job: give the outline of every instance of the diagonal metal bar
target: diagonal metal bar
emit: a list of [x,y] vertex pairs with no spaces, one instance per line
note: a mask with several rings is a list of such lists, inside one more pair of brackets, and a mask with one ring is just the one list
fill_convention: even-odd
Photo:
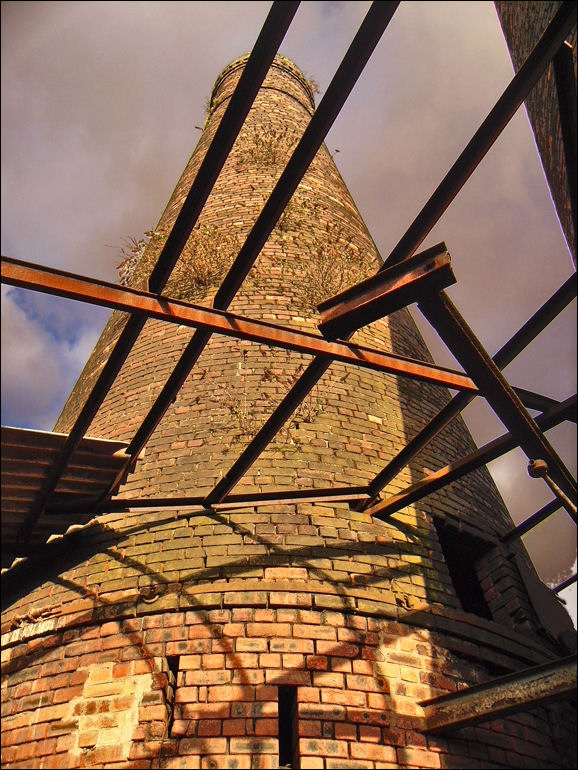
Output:
[[462,373],[394,354],[389,354],[352,343],[328,341],[318,335],[248,318],[228,312],[168,299],[157,295],[52,269],[38,266],[18,260],[1,257],[3,283],[138,314],[175,324],[205,329],[210,333],[217,333],[310,355],[323,357],[375,370],[409,377],[452,388],[478,391],[471,378]]
[[554,58],[553,63],[558,101],[566,170],[568,189],[571,207],[574,240],[573,247],[576,260],[577,218],[577,187],[578,183],[577,164],[577,151],[578,139],[577,118],[576,85],[572,47],[566,40],[562,45]]
[[547,396],[533,392],[523,388],[511,386],[523,405],[528,409],[534,409],[543,412],[560,402]]
[[451,694],[437,697],[420,703],[424,711],[426,722],[424,733],[447,732],[482,722],[502,718],[508,714],[529,709],[538,704],[566,698],[575,698],[576,690],[576,654],[552,661],[489,681],[483,684],[470,686]]
[[[424,479],[412,485],[402,492],[380,503],[375,504],[367,508],[366,512],[379,519],[385,520],[389,516],[399,510],[420,500],[439,489],[507,453],[518,446],[517,440],[508,432],[472,453],[448,465]],[[562,423],[575,413],[577,400],[575,395],[568,399],[537,418],[536,423],[542,430],[546,431]]]
[[560,509],[562,506],[561,500],[554,499],[534,514],[502,537],[501,542],[506,544],[522,536],[540,524]]
[[[295,150],[217,293],[212,306],[219,309],[227,308],[247,275],[316,154],[397,7],[398,2],[373,4]],[[127,451],[132,455],[137,455],[151,436],[199,357],[210,338],[206,332],[197,332],[190,341],[158,397],[136,433]]]
[[[381,267],[382,271],[411,256],[434,226],[523,102],[557,51],[575,22],[576,10],[572,2],[564,2],[523,66],[512,81],[408,230]],[[317,360],[309,365],[286,399],[282,401],[258,434],[235,464],[219,483],[209,497],[215,503],[221,495],[226,495],[242,475],[297,407],[324,374],[329,365]]]
[[447,295],[442,291],[436,296],[432,296],[418,304],[419,309],[436,330],[441,338],[459,362],[474,380],[496,414],[505,426],[517,439],[521,448],[530,460],[542,459],[548,464],[548,474],[566,495],[575,503],[576,497],[576,482],[545,437],[499,369],[485,350]]
[[563,43],[565,38],[576,23],[576,2],[563,2],[561,6],[527,59],[496,104],[409,228],[385,261],[382,270],[402,261],[413,254],[434,226],[476,168],[537,82]]
[[[320,147],[393,15],[400,2],[374,2],[364,20],[294,152],[214,299],[214,308],[226,309],[236,294]],[[156,400],[136,433],[127,450],[129,454],[136,458],[151,436],[210,339],[210,334],[199,330],[192,338]],[[109,494],[118,487],[119,480],[110,488]]]
[[551,590],[556,594],[560,592],[571,585],[577,582],[577,575],[575,574],[564,581]]
[[328,339],[345,338],[350,332],[373,321],[384,317],[456,282],[451,266],[451,259],[446,246],[443,242],[384,271],[381,271],[319,304],[317,308],[321,315],[321,322],[318,328],[322,335]]
[[[413,437],[391,462],[380,471],[369,485],[370,497],[369,503],[362,503],[357,506],[357,510],[362,510],[374,503],[378,494],[405,467],[462,411],[470,404],[474,397],[470,394],[459,393],[435,416],[425,428]],[[504,368],[516,358],[570,303],[577,296],[577,277],[575,272],[530,319],[524,324],[496,354],[493,359],[497,367]]]
[[[240,130],[277,51],[298,7],[299,2],[274,2],[257,40],[248,62],[205,157],[149,281],[149,286],[156,292],[162,291],[203,206]],[[68,439],[45,481],[31,510],[20,528],[19,537],[24,539],[28,536],[60,478],[63,470],[92,421],[134,344],[145,322],[144,318],[131,317],[127,322],[95,385],[75,422]]]
[[270,442],[329,367],[331,362],[316,357],[309,365],[305,371],[292,387],[250,443],[229,470],[206,498],[206,506],[213,506],[221,502],[227,495]]

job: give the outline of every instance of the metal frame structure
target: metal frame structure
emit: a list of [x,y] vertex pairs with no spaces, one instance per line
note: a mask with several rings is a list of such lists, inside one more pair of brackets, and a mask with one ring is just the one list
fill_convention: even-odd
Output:
[[[550,63],[554,64],[568,178],[576,181],[576,113],[574,73],[565,38],[576,23],[576,4],[564,1],[531,54],[376,275],[319,306],[323,316],[318,336],[236,315],[227,310],[312,161],[397,8],[399,2],[374,2],[302,137],[216,295],[212,310],[161,295],[232,147],[296,11],[299,2],[274,2],[221,122],[149,280],[149,292],[139,291],[3,257],[1,282],[122,310],[130,314],[113,350],[20,526],[16,541],[5,545],[11,554],[24,556],[30,552],[31,539],[41,515],[73,514],[78,518],[124,509],[189,506],[215,510],[276,502],[315,501],[346,501],[380,520],[516,447],[521,447],[530,461],[546,461],[548,478],[562,495],[502,538],[504,545],[521,536],[564,505],[575,521],[576,483],[543,434],[565,420],[576,420],[576,395],[559,404],[548,397],[511,387],[500,372],[576,297],[576,274],[571,277],[491,359],[443,291],[453,280],[443,244],[414,257],[416,251],[489,150]],[[406,447],[365,487],[317,489],[247,495],[231,494],[236,484],[335,360],[418,379],[460,391]],[[135,500],[114,498],[214,332],[309,354],[313,360],[218,484],[206,497]],[[149,316],[197,329],[158,397],[128,445],[123,462],[98,498],[77,497],[68,503],[53,493]],[[509,432],[393,497],[380,502],[380,491],[478,395],[485,397]],[[363,325],[415,301],[464,368],[466,374],[355,345],[348,339]],[[570,183],[571,199],[576,233],[576,184]],[[537,409],[543,413],[534,420],[526,410]]]

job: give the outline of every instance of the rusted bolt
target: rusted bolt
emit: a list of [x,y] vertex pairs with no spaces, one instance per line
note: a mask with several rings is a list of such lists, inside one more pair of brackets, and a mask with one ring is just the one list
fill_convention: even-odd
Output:
[[543,460],[540,459],[536,460],[531,460],[528,466],[528,473],[530,477],[535,478],[545,478],[548,473],[548,464]]

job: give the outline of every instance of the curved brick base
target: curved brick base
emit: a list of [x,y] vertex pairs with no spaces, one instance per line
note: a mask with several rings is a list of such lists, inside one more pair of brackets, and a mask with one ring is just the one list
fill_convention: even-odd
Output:
[[[498,722],[458,731],[452,738],[423,735],[423,714],[418,702],[483,679],[484,667],[471,661],[475,655],[488,658],[492,648],[521,661],[538,657],[538,645],[525,645],[523,637],[506,639],[496,624],[480,622],[478,644],[460,637],[459,618],[454,617],[455,636],[399,621],[356,613],[289,608],[235,606],[231,608],[163,613],[46,633],[46,621],[21,627],[4,638],[7,706],[4,718],[3,767],[72,768],[92,767],[187,768],[279,768],[278,686],[294,685],[298,707],[298,750],[302,768],[472,767],[573,767],[570,758],[555,757],[551,724],[565,719],[563,705],[539,708]],[[222,604],[241,603],[246,594],[221,594]]]

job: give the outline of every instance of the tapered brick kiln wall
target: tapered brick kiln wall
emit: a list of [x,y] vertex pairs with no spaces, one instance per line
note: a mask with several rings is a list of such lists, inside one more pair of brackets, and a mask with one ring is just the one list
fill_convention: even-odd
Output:
[[[4,615],[4,767],[76,767],[273,768],[279,765],[278,687],[296,687],[298,752],[301,768],[469,767],[570,767],[572,760],[560,756],[565,706],[538,707],[520,715],[442,738],[424,735],[420,700],[554,657],[559,650],[538,624],[514,564],[500,548],[493,548],[476,566],[492,620],[462,611],[433,525],[434,517],[492,545],[513,525],[487,472],[480,472],[381,523],[342,504],[273,505],[216,512],[160,509],[101,517],[75,536],[74,549],[62,550],[20,589],[20,597]],[[127,497],[184,496],[209,492],[279,401],[306,362],[306,357],[214,336],[121,491]],[[367,483],[449,398],[444,390],[335,363],[293,419],[235,490],[281,490]],[[374,270],[380,258],[327,149],[323,146],[233,304],[233,311],[309,330],[317,329],[316,303]],[[278,56],[191,239],[167,293],[208,305],[230,261],[249,230],[313,112],[310,84],[290,61]],[[108,438],[130,439],[192,334],[187,329],[150,320],[88,433]],[[246,60],[242,58],[228,66],[217,80],[205,129],[131,281],[142,286],[186,195]],[[418,358],[430,357],[407,311],[357,333],[360,343]],[[392,493],[474,447],[464,424],[458,420],[386,492]],[[58,422],[56,430],[68,430],[121,329],[124,317],[113,314]]]

